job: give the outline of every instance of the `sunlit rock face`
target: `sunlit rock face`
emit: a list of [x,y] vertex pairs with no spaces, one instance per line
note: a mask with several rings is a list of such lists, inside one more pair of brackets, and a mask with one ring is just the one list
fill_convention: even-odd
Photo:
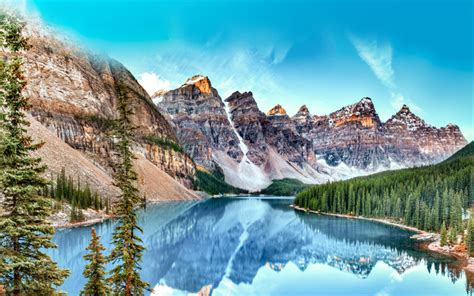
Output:
[[267,112],[267,116],[287,116],[286,110],[279,104],[278,104],[275,106]]
[[326,116],[318,116],[313,118],[313,127],[306,135],[312,140],[315,153],[325,159],[329,165],[336,166],[343,163],[348,166],[366,169],[375,168],[381,166],[389,166],[389,161],[381,147],[383,143],[383,127],[375,108],[370,98],[364,98],[357,103],[341,108],[341,109]]
[[240,161],[243,155],[239,145],[239,141],[228,119],[224,104],[216,89],[212,87],[210,80],[206,76],[197,75],[190,78],[180,87],[162,94],[158,107],[168,114],[175,127],[180,142],[183,146],[186,152],[193,158],[195,162],[208,168],[214,168],[213,153],[216,151],[221,151],[236,161]]
[[[26,32],[30,48],[22,54],[24,58],[24,73],[27,84],[25,91],[32,105],[30,112],[37,120],[70,146],[82,152],[98,166],[110,174],[113,170],[111,162],[113,154],[109,136],[113,119],[118,117],[117,108],[118,86],[124,86],[129,104],[133,111],[132,122],[137,128],[135,132],[135,152],[142,153],[160,169],[189,186],[194,174],[194,164],[186,154],[175,151],[170,152],[170,148],[151,143],[144,138],[158,138],[178,142],[175,132],[153,103],[149,96],[132,75],[121,63],[107,57],[91,53],[72,44],[52,36],[47,29],[28,27]],[[154,152],[146,154],[146,150]]]

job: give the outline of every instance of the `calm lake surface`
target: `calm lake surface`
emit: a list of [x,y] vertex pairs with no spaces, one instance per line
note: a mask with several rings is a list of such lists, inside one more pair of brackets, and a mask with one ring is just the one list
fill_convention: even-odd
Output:
[[[143,239],[147,249],[143,257],[142,276],[156,290],[155,295],[184,295],[198,292],[202,287],[211,285],[213,295],[466,295],[466,280],[463,272],[456,271],[454,262],[449,258],[420,251],[409,237],[413,233],[390,226],[368,221],[322,216],[297,212],[288,207],[292,199],[221,198],[195,202],[172,202],[150,205],[144,210],[139,210],[139,221],[144,230]],[[49,252],[61,267],[71,269],[71,275],[61,288],[71,295],[77,295],[85,282],[82,273],[85,263],[82,257],[90,238],[90,227],[58,230],[54,239],[59,248]],[[115,221],[109,221],[94,226],[101,237],[108,254],[111,249],[110,241]]]

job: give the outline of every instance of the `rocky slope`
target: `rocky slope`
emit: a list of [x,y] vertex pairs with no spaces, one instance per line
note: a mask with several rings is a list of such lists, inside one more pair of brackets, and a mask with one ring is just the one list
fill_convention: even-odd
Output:
[[[178,141],[174,130],[152,102],[150,97],[126,68],[117,61],[103,56],[99,56],[78,48],[68,42],[60,40],[43,29],[28,27],[26,33],[30,47],[24,54],[24,75],[27,82],[25,93],[29,98],[32,106],[29,112],[32,116],[31,121],[38,122],[50,132],[47,136],[35,123],[29,131],[35,138],[44,139],[49,143],[56,143],[56,148],[47,143],[47,153],[40,152],[52,171],[58,173],[62,167],[66,167],[66,174],[82,175],[91,185],[93,189],[98,191],[104,196],[115,195],[116,191],[110,187],[114,154],[109,135],[113,119],[117,117],[116,105],[117,99],[117,89],[119,85],[125,86],[127,98],[134,112],[132,120],[136,127],[134,150],[139,157],[138,162],[147,162],[147,169],[139,169],[139,179],[148,184],[163,182],[179,188],[176,192],[172,192],[166,197],[154,190],[141,190],[151,199],[184,199],[197,197],[183,186],[191,187],[194,177],[195,167],[192,159],[179,149]],[[170,179],[156,176],[169,175]],[[154,166],[152,171],[148,165]]]
[[227,182],[237,187],[253,190],[258,190],[269,184],[272,179],[295,178],[307,183],[318,183],[372,173],[378,171],[437,162],[449,156],[467,143],[457,126],[451,125],[439,129],[428,125],[405,106],[385,123],[381,121],[370,98],[363,98],[358,102],[326,115],[313,117],[306,106],[302,106],[294,116],[290,118],[282,105],[277,105],[266,113],[261,112],[251,92],[235,92],[223,102],[207,77],[196,76],[191,78],[180,88],[164,93],[160,92],[157,96],[159,108],[168,114],[186,151],[193,156],[197,163],[211,170],[218,166],[223,170]]

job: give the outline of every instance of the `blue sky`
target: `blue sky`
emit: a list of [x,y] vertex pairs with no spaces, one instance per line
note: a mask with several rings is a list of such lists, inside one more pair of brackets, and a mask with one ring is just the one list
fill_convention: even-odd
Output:
[[304,103],[313,114],[326,114],[365,96],[371,97],[382,120],[386,120],[404,104],[409,105],[413,111],[435,126],[443,126],[451,122],[458,124],[468,140],[474,140],[473,107],[473,1],[402,0],[382,1],[341,0],[323,1],[85,1],[58,1],[32,0],[25,4],[29,12],[39,15],[44,22],[70,35],[93,50],[108,54],[122,62],[152,91],[158,88],[174,88],[194,74],[207,74],[223,98],[235,91],[252,91],[261,109],[265,111],[280,102],[291,115]]

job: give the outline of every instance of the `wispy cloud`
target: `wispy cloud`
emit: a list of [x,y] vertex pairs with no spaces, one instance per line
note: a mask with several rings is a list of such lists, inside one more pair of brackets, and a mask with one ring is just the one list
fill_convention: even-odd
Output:
[[155,57],[153,71],[169,81],[172,87],[180,85],[189,77],[196,74],[201,74],[209,76],[214,87],[216,87],[223,99],[235,91],[253,91],[260,103],[272,99],[277,99],[282,96],[283,90],[274,70],[275,66],[284,61],[291,46],[279,47],[267,46],[258,48],[233,45],[229,45],[225,48],[218,51],[211,49],[204,50],[199,47],[181,43],[182,44],[168,44],[159,49],[159,53]]
[[400,109],[405,104],[410,105],[411,109],[415,111],[421,111],[421,108],[409,100],[407,100],[403,94],[399,92],[395,80],[395,74],[392,66],[393,54],[392,46],[388,43],[381,43],[376,40],[364,40],[352,35],[351,34],[350,39],[360,57],[371,69],[377,78],[387,89],[391,98],[391,104],[394,109]]
[[384,85],[390,89],[396,89],[394,79],[394,72],[392,66],[392,48],[390,44],[381,44],[374,40],[369,41],[360,39],[351,35],[351,40],[358,53],[362,60],[366,62],[372,70],[376,76]]
[[171,82],[167,80],[160,79],[160,78],[156,73],[150,72],[145,72],[138,75],[138,81],[142,86],[148,93],[148,94],[153,95],[156,91],[161,90],[169,90],[171,87]]

